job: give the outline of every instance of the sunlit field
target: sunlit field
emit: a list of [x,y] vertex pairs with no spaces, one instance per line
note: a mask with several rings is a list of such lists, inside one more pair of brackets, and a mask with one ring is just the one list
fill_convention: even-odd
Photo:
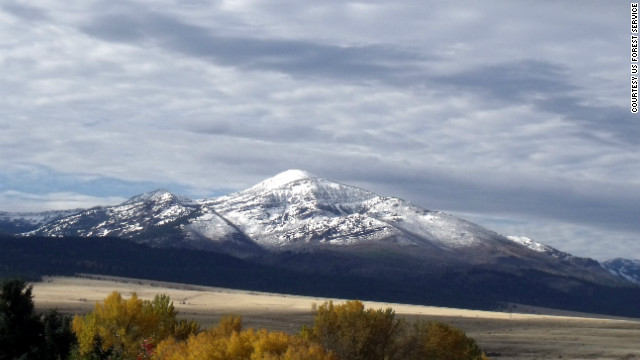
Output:
[[[631,359],[640,357],[640,319],[603,318],[582,314],[562,314],[553,310],[516,308],[510,312],[495,312],[371,302],[364,302],[367,308],[393,308],[399,316],[411,319],[422,317],[448,323],[460,328],[476,340],[492,359],[548,359],[552,358],[609,359]],[[87,278],[50,277],[41,282],[32,284],[35,304],[39,310],[54,308],[66,314],[83,314],[93,309],[95,302],[103,300],[115,289],[127,297],[136,292],[141,299],[151,299],[157,294],[166,294],[172,299],[182,318],[194,319],[204,326],[209,326],[218,322],[224,315],[242,315],[244,326],[296,333],[303,325],[312,323],[311,307],[314,303],[319,304],[329,299],[255,292],[141,280],[103,277]],[[342,299],[332,299],[338,303]]]

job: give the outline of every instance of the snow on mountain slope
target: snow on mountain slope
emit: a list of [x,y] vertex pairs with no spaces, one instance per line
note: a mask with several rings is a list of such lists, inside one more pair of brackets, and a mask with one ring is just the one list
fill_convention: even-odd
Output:
[[527,237],[517,236],[506,236],[506,238],[514,242],[525,246],[535,251],[548,254],[549,255],[559,259],[565,259],[573,257],[572,255],[565,252],[563,252],[552,247],[538,242],[531,239]]
[[212,208],[207,206],[199,205],[197,212],[186,218],[183,224],[179,227],[181,232],[193,247],[221,252],[242,258],[261,254],[265,251],[258,244],[244,234],[237,226],[221,216]]
[[640,260],[633,260],[618,258],[615,259],[608,260],[601,264],[604,268],[612,274],[616,275],[640,286]]
[[361,216],[355,212],[363,200],[375,197],[371,192],[317,178],[310,174],[299,170],[290,170],[262,182],[246,190],[216,199],[203,200],[202,204],[215,208],[220,215],[237,226],[248,236],[261,245],[271,248],[293,247],[303,244],[314,243],[320,241],[336,244],[346,244],[365,237],[387,228],[386,224]]
[[75,214],[49,223],[31,233],[35,235],[52,236],[113,236],[132,237],[152,227],[157,227],[168,224],[194,212],[196,208],[191,205],[191,201],[185,198],[176,196],[165,190],[159,190],[134,197],[119,205],[106,207],[98,207],[82,211]]
[[400,199],[379,196],[367,190],[326,180],[298,170],[290,170],[262,182],[246,190],[216,199],[204,200],[200,202],[215,209],[219,214],[238,226],[245,234],[264,247],[276,250],[283,250],[308,246],[371,244],[382,241],[391,242],[400,246],[438,247],[446,249],[476,245],[482,242],[491,241],[500,235],[446,213],[429,211],[414,206]]
[[368,215],[385,222],[404,232],[435,242],[445,247],[454,248],[476,245],[494,238],[499,235],[482,227],[443,212],[426,210],[412,205],[405,201],[397,198],[377,197],[364,203]]
[[231,235],[237,231],[235,228],[213,211],[207,211],[199,216],[192,219],[186,224],[182,225],[182,228],[186,230],[188,236],[194,237],[203,237],[216,241]]
[[120,237],[155,246],[170,246],[191,248],[228,253],[239,257],[243,257],[261,253],[262,249],[231,223],[222,218],[212,209],[197,203],[188,198],[175,195],[165,190],[157,190],[132,197],[120,205],[92,208],[47,223],[35,230],[28,233],[29,235],[52,236],[56,237],[67,236],[97,237],[108,236]]

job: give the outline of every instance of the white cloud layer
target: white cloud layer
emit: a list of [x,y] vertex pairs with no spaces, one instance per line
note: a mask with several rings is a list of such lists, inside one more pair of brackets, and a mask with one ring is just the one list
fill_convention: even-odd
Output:
[[15,191],[4,191],[0,193],[0,202],[9,206],[12,212],[31,212],[66,209],[84,209],[102,205],[113,205],[121,203],[127,198],[117,197],[99,197],[67,192],[61,192],[49,193],[40,195]]
[[640,234],[640,121],[629,112],[628,4],[597,1],[521,3],[496,0],[463,4],[426,1],[391,2],[233,1],[99,1],[41,2],[35,1],[3,1],[0,13],[0,210],[16,210],[21,206],[49,208],[65,204],[46,199],[68,196],[72,204],[90,203],[101,197],[107,202],[160,186],[193,197],[211,196],[246,187],[287,168],[300,168],[343,182],[359,184],[388,195],[397,195],[423,206],[485,216],[511,214],[525,236],[544,221],[575,230],[538,232],[537,240],[580,255],[601,258],[603,235],[607,235],[607,254],[640,258],[640,250],[634,245]]

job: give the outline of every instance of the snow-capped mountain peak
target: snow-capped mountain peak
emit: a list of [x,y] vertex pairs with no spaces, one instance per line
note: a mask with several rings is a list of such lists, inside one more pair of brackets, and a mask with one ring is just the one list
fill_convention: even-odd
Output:
[[400,199],[380,196],[367,190],[321,178],[300,170],[289,170],[248,189],[216,199],[202,200],[202,204],[213,209],[223,217],[237,226],[242,232],[262,246],[276,251],[309,247],[341,246],[350,245],[382,246],[386,243],[393,243],[405,250],[408,245],[422,249],[435,247],[447,252],[451,249],[493,243],[498,234],[447,214],[422,209]]
[[320,178],[302,170],[289,170],[268,179],[246,190],[216,199],[204,200],[202,204],[211,208],[227,219],[262,246],[274,249],[282,249],[300,246],[304,244],[324,242],[334,244],[343,244],[365,240],[363,228],[371,226],[378,229],[389,228],[384,223],[360,214],[366,201],[378,197],[374,193],[355,187]]
[[129,205],[144,202],[157,202],[162,203],[167,202],[190,203],[193,201],[188,198],[183,196],[179,196],[172,193],[166,189],[158,189],[153,191],[148,192],[138,195],[132,197],[120,205]]
[[290,169],[265,180],[250,188],[249,190],[259,191],[266,191],[276,189],[293,182],[309,179],[314,179],[318,177],[308,172],[301,170],[294,169]]
[[224,212],[231,207],[237,210],[238,206],[251,209],[262,208],[271,209],[270,212],[280,211],[274,208],[288,207],[295,205],[315,207],[319,206],[324,208],[356,203],[361,203],[378,196],[369,191],[356,187],[339,183],[318,177],[305,171],[297,170],[289,170],[265,180],[250,188],[242,191],[218,198],[201,200],[201,203],[215,206],[217,210]]

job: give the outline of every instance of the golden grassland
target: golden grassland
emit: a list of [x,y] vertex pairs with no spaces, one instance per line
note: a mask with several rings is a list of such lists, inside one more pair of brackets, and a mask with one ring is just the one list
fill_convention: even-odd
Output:
[[[448,323],[460,328],[477,340],[479,345],[494,359],[518,360],[533,359],[640,359],[640,319],[611,318],[518,306],[511,312],[496,312],[373,302],[366,301],[366,308],[393,308],[397,315],[409,319],[421,317]],[[112,291],[118,291],[126,298],[135,292],[141,299],[151,299],[158,294],[167,294],[173,301],[182,318],[193,319],[205,326],[210,326],[218,322],[223,316],[231,314],[243,316],[244,328],[252,327],[296,333],[304,324],[312,324],[311,306],[315,303],[319,304],[328,299],[338,303],[342,300],[256,292],[143,280],[98,276],[85,277],[50,277],[33,284],[34,301],[37,309],[42,310],[54,308],[66,314],[83,314],[92,310],[96,302],[105,299]]]

